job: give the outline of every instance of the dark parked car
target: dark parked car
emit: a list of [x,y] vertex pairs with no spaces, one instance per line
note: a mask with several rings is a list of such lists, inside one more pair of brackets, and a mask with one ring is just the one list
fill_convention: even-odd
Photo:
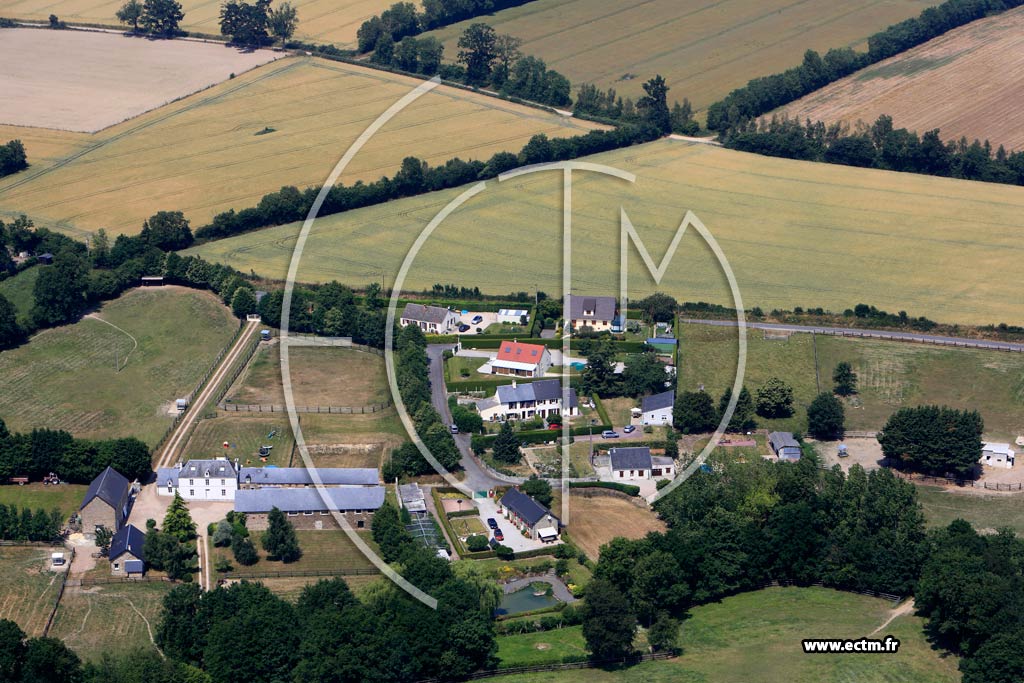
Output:
[[502,531],[499,529],[495,529],[494,532],[494,539],[500,542],[504,540]]
[[458,329],[459,333],[463,333],[467,332],[470,328],[470,326],[466,324],[461,324]]
[[602,438],[606,439],[611,438],[619,438],[620,435],[614,430],[606,430],[601,433]]
[[493,518],[488,518],[487,521],[488,526],[493,530],[494,530],[498,529],[498,525],[497,521]]

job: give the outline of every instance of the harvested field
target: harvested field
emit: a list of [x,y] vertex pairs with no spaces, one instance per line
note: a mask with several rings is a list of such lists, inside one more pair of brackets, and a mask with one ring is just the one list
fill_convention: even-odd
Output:
[[[297,40],[309,40],[322,43],[329,42],[345,47],[354,48],[358,26],[368,18],[388,8],[391,4],[391,0],[296,0],[292,3],[298,11],[299,24],[295,36]],[[45,0],[0,0],[0,16],[46,22],[50,13],[56,11],[61,19],[71,23],[121,26],[114,15],[122,3],[118,0],[66,0],[57,5]],[[181,0],[184,16],[180,27],[187,31],[219,36],[219,12],[221,3],[204,0]]]
[[[5,390],[0,394],[0,412],[11,431],[28,431],[35,427],[67,430],[79,437],[100,438],[135,436],[153,445],[172,422],[173,401],[193,390],[215,358],[237,330],[238,323],[227,308],[211,293],[177,287],[133,289],[116,300],[104,304],[93,316],[85,318],[71,325],[45,330],[20,347],[0,353],[0,372]],[[115,359],[121,367],[120,373],[115,370]]]
[[1024,150],[1024,113],[1020,106],[1024,93],[1024,11],[1023,7],[960,27],[917,47],[855,73],[782,108],[781,113],[801,119],[873,123],[881,113],[892,116],[894,127],[915,130],[920,134],[939,127],[944,140],[989,140],[994,148],[1003,145],[1009,150]]
[[215,44],[130,37],[109,33],[23,29],[0,29],[0,62],[6,65],[0,75],[0,89],[5,95],[0,101],[0,123],[16,126],[36,127],[92,133],[126,120],[278,58],[281,54],[268,50],[242,50]]
[[38,546],[25,547],[13,546],[0,546],[0,618],[15,621],[29,637],[41,636],[57,595],[62,574],[48,570],[50,553],[64,549]]
[[336,415],[304,414],[299,416],[302,430],[313,463],[319,467],[380,467],[383,458],[388,457],[391,451],[409,439],[395,409],[391,407],[381,412],[370,414]]
[[595,495],[589,496],[585,493],[573,492],[570,498],[570,506],[571,516],[568,528],[572,541],[592,559],[597,560],[601,546],[619,536],[632,539],[641,538],[651,531],[664,531],[666,527],[657,517],[655,513],[644,505],[640,505],[620,497],[607,495]]
[[[362,407],[386,402],[389,397],[384,366],[384,358],[373,353],[354,349],[325,347],[321,348],[294,348],[290,350],[291,380],[295,406],[317,406]],[[245,373],[227,395],[232,403],[284,406],[280,358],[280,348],[276,345],[264,345],[258,350]]]
[[[694,143],[665,140],[587,158],[638,174],[636,185],[579,171],[573,181],[573,282],[576,293],[617,294],[620,207],[624,207],[657,262],[664,253],[687,210],[692,210],[715,236],[733,267],[746,307],[783,308],[822,306],[839,312],[860,302],[947,322],[968,323],[1014,322],[1024,318],[1024,308],[1014,278],[991,277],[992,273],[1016,273],[1021,252],[1020,217],[1024,212],[1024,188],[765,157]],[[559,174],[540,173],[499,183],[493,182],[446,219],[430,237],[407,274],[406,289],[428,289],[436,282],[471,283],[490,293],[540,289],[554,296],[561,288],[562,188]],[[370,282],[384,270],[389,286],[419,232],[462,188],[392,202],[319,219],[311,232],[297,277],[304,281],[342,280],[354,284]],[[270,277],[285,278],[299,224],[290,224],[211,243],[187,251]],[[689,230],[658,288],[681,300],[731,304],[727,285],[714,259],[694,230]],[[629,260],[631,298],[643,297],[655,288],[635,250]],[[493,240],[494,225],[517,240]],[[521,244],[543,244],[524,259]]]
[[[139,233],[143,221],[158,210],[181,209],[197,228],[222,211],[254,206],[262,196],[285,185],[320,186],[343,153],[373,120],[421,82],[415,79],[326,60],[294,57],[255,69],[232,80],[90,137],[86,148],[52,163],[36,162],[34,148],[40,137],[26,140],[32,168],[0,181],[0,215],[26,213],[38,224],[81,236],[103,227],[111,233]],[[518,150],[536,132],[558,137],[584,132],[598,126],[458,89],[439,87],[396,116],[355,158],[340,181],[375,180],[396,170],[405,156],[413,155],[437,165],[453,157],[487,159],[497,151]],[[8,127],[0,131],[14,138],[30,130]]]
[[455,60],[457,38],[471,22],[484,20],[500,33],[508,33],[523,39],[522,52],[543,58],[549,66],[565,74],[573,84],[593,83],[603,88],[614,87],[621,95],[637,98],[643,82],[656,74],[664,75],[670,87],[670,100],[688,98],[698,112],[754,77],[765,76],[799,65],[806,49],[815,49],[823,53],[832,47],[863,47],[868,36],[890,25],[920,13],[925,7],[938,4],[937,0],[884,0],[880,2],[848,4],[818,0],[796,3],[771,0],[756,3],[733,0],[539,0],[486,17],[470,20],[432,32],[446,44],[446,58]]
[[163,598],[174,584],[161,582],[107,584],[85,587],[68,587],[63,595],[49,635],[61,639],[85,661],[96,661],[106,654],[114,655],[154,647],[153,638],[161,618]]

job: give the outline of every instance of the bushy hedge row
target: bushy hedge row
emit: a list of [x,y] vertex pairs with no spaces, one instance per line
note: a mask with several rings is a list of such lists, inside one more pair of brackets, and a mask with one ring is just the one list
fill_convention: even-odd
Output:
[[596,481],[594,482],[569,482],[569,487],[581,489],[584,488],[599,488],[615,490],[626,494],[633,497],[637,497],[640,492],[639,486],[619,483],[620,482],[610,482]]
[[[567,160],[651,141],[660,135],[652,126],[623,126],[613,130],[596,130],[572,137],[550,139],[544,134],[534,135],[518,154],[498,152],[487,161],[452,159],[435,168],[414,157],[407,157],[394,175],[370,183],[356,182],[352,187],[340,184],[332,187],[318,213],[321,217],[385,202],[494,178],[501,173],[524,165]],[[321,188],[311,187],[301,190],[293,186],[284,186],[279,191],[265,195],[257,206],[236,211],[232,209],[216,215],[211,223],[198,229],[195,234],[197,239],[217,239],[265,227],[304,220]]]
[[[515,435],[517,440],[523,443],[533,444],[556,440],[561,437],[562,431],[560,430],[533,430],[517,432]],[[611,424],[598,424],[591,427],[575,427],[570,429],[571,436],[579,436],[591,434],[598,435],[603,431],[612,429]],[[478,437],[485,443],[489,445],[497,436],[492,434]]]

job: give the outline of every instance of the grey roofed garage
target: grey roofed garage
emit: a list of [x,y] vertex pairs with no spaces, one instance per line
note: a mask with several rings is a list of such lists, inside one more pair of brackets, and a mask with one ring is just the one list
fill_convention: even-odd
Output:
[[[385,493],[383,485],[370,487],[340,487],[320,489],[306,488],[267,488],[239,490],[235,495],[234,508],[236,512],[249,513],[268,513],[274,506],[284,512],[296,512],[338,510],[376,510],[383,504]],[[330,501],[330,506],[324,503],[321,493]]]
[[610,449],[609,453],[612,470],[640,470],[651,469],[652,465],[652,461],[649,448],[645,447],[624,447]]
[[403,311],[401,318],[405,319],[437,324],[442,324],[450,311],[445,308],[412,303],[408,303]]
[[[585,319],[596,320],[611,320],[615,317],[616,301],[614,297],[597,297],[570,295],[569,300],[569,312],[568,319],[573,320]],[[585,311],[596,311],[591,315],[583,315]]]
[[[304,468],[256,467],[242,467],[240,474],[240,483],[272,486],[293,485],[305,485],[310,486],[314,484],[313,470]],[[374,468],[316,468],[316,472],[321,483],[328,486],[349,485],[375,485],[380,483],[378,471]]]
[[647,412],[655,410],[659,410],[672,407],[674,405],[675,393],[674,389],[664,392],[644,397],[642,401],[642,411]]
[[[559,399],[562,395],[561,384],[559,380],[552,379],[514,385],[503,385],[498,387],[497,394],[499,401],[503,404],[528,401],[546,401]],[[577,397],[574,389],[569,388],[569,408],[577,407]]]

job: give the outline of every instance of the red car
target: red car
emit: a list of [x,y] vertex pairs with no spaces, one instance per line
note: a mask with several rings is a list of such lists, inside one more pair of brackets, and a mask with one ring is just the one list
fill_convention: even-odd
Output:
[[549,424],[547,428],[549,430],[561,430],[562,426],[561,424]]
[[499,529],[495,529],[494,532],[494,539],[500,542],[504,540],[503,534],[501,530]]

